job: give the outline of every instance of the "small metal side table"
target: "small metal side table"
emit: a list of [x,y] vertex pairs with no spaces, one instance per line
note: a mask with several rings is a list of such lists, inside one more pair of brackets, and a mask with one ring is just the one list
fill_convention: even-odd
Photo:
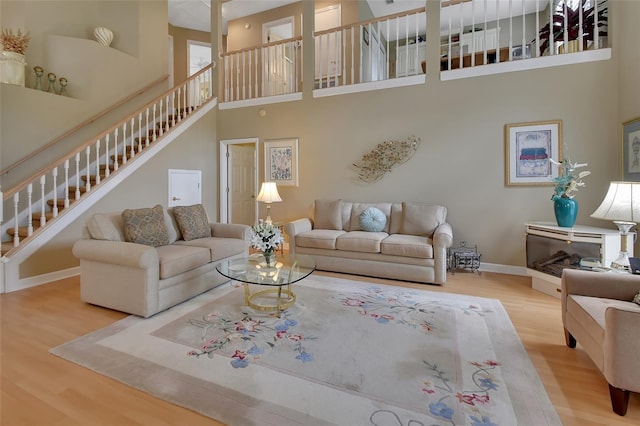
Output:
[[449,249],[448,258],[448,270],[455,274],[455,269],[469,269],[472,271],[476,271],[480,274],[479,268],[480,266],[480,260],[481,254],[478,253],[477,246],[472,248],[468,247],[464,244],[460,244],[462,246]]

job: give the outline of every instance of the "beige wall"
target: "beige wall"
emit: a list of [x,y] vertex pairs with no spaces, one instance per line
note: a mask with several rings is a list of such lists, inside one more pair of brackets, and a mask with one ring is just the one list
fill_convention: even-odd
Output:
[[[524,222],[539,220],[554,221],[550,187],[506,187],[504,183],[504,124],[557,119],[563,120],[564,140],[573,159],[588,164],[593,174],[587,178],[587,187],[577,194],[580,207],[578,223],[613,228],[611,224],[589,218],[599,204],[611,180],[620,177],[620,155],[618,134],[622,117],[617,113],[620,104],[618,81],[620,56],[615,54],[612,60],[442,82],[437,73],[429,73],[426,85],[317,99],[306,98],[299,102],[262,106],[268,112],[264,118],[258,115],[258,107],[219,111],[218,138],[227,139],[258,136],[262,139],[299,137],[300,187],[281,187],[284,202],[273,206],[271,215],[279,220],[294,219],[305,214],[315,198],[339,198],[358,201],[394,201],[411,200],[438,203],[448,207],[456,245],[462,240],[478,245],[484,262],[524,266]],[[363,184],[354,179],[356,174],[352,164],[381,141],[405,137],[412,134],[422,137],[422,146],[411,160],[394,170],[376,184]],[[615,53],[620,39],[635,37],[632,22],[640,17],[633,2],[617,2],[611,7],[625,9],[612,14],[613,26],[621,35],[612,42]],[[628,116],[638,115],[638,109],[629,96]],[[437,22],[431,22],[429,37],[438,37]],[[436,62],[437,48],[428,51],[428,62]],[[429,2],[429,17],[433,20],[437,2]]]
[[[1,84],[0,89],[0,101],[2,112],[0,131],[0,169],[7,167],[80,123],[153,81],[167,75],[167,42],[157,43],[167,37],[167,7],[158,1],[48,1],[5,0],[0,3],[1,27],[30,33],[31,41],[26,53],[26,88]],[[104,121],[87,127],[47,152],[49,157],[30,163],[28,172],[44,166],[49,158],[57,158],[102,131],[107,124],[122,118],[128,111],[122,108],[117,114]],[[68,98],[30,89],[34,83],[32,68],[37,65],[43,66],[45,73],[52,72],[68,79]],[[114,40],[110,47],[100,46],[93,38],[93,28],[97,26],[106,26],[114,31]],[[17,170],[2,178],[2,187],[7,188],[27,175]],[[141,97],[147,101],[167,89],[166,80]]]

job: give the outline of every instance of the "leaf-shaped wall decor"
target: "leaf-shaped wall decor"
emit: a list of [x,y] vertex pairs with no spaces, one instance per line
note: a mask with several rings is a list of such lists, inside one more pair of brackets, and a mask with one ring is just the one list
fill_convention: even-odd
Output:
[[404,140],[397,140],[387,141],[380,143],[371,151],[363,156],[359,162],[353,164],[358,170],[358,179],[364,182],[373,183],[378,181],[383,178],[386,173],[391,171],[393,167],[404,163],[414,155],[421,143],[421,139],[413,135]]

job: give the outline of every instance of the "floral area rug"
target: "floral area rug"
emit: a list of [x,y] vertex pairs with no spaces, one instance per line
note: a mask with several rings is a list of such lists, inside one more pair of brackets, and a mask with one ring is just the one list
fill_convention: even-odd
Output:
[[244,290],[238,285],[226,284],[148,319],[131,316],[108,327],[53,349],[52,353],[176,404],[189,408],[230,425],[339,425],[410,426],[443,425],[561,425],[560,421],[531,362],[499,300],[388,286],[324,277],[312,276],[294,286],[297,297],[296,304],[280,315],[261,313],[243,305]]

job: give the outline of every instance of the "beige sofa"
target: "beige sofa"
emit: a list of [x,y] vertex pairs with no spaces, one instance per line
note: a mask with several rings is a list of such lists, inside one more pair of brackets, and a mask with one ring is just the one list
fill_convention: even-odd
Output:
[[561,281],[562,318],[567,346],[574,348],[579,343],[605,377],[608,383],[613,411],[621,416],[626,414],[630,392],[640,392],[640,327],[640,306],[632,301],[640,291],[640,276],[615,272],[601,273],[588,271],[564,269]]
[[185,238],[172,210],[160,212],[169,239],[163,238],[160,243],[146,243],[128,242],[126,227],[121,213],[94,214],[87,222],[85,232],[87,238],[77,241],[73,248],[73,254],[80,259],[81,299],[86,302],[144,317],[148,317],[230,280],[216,272],[215,263],[223,259],[247,255],[250,240],[251,228],[245,225],[209,223],[207,218],[200,218],[200,225],[204,225],[206,237],[196,238]]
[[[345,273],[443,285],[446,281],[447,261],[447,250],[453,243],[452,227],[446,221],[447,209],[442,206],[419,203],[359,203],[340,200],[315,200],[313,210],[313,217],[302,218],[286,224],[285,231],[289,237],[289,249],[291,253],[312,255],[316,261],[317,269]],[[365,213],[377,210],[374,230],[365,230]]]

